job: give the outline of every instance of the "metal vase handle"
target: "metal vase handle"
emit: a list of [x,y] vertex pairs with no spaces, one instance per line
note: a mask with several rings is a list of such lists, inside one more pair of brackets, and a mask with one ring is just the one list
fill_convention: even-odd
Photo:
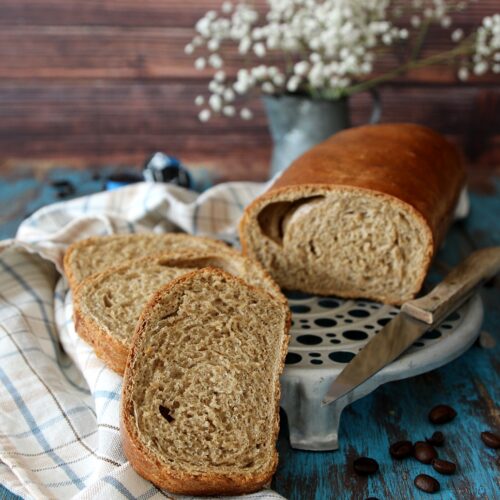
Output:
[[372,110],[369,122],[371,124],[376,124],[380,122],[382,112],[382,108],[380,95],[376,87],[369,90],[372,97]]

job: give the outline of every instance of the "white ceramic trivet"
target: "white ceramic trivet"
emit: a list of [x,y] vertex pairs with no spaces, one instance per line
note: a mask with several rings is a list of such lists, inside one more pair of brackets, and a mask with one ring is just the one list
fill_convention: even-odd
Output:
[[467,350],[476,339],[483,319],[483,307],[480,297],[476,295],[448,318],[436,329],[429,331],[404,354],[350,394],[327,406],[321,407],[321,401],[331,383],[354,356],[391,318],[398,314],[398,308],[362,300],[344,300],[291,292],[287,294],[292,314],[291,339],[284,372],[281,379],[282,385],[281,405],[287,415],[290,433],[290,443],[293,448],[308,450],[334,450],[338,448],[338,429],[341,413],[347,405],[371,392],[384,383],[414,376],[432,370],[453,360]]

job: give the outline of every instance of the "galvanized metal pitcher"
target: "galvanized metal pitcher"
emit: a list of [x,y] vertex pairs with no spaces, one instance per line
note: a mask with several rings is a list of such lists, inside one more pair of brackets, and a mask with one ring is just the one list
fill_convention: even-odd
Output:
[[[273,147],[271,167],[271,177],[288,167],[293,160],[312,147],[326,139],[335,133],[350,126],[349,107],[348,97],[335,100],[322,100],[304,96],[286,95],[280,96],[267,96],[263,97],[269,127],[273,141]],[[377,92],[372,92],[373,102],[373,108],[370,123],[379,122],[381,111]]]

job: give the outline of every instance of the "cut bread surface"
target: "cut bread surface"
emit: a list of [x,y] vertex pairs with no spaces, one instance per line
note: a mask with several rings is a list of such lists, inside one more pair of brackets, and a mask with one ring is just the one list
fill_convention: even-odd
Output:
[[286,289],[296,289],[320,295],[335,295],[351,298],[363,297],[390,303],[400,303],[412,297],[420,288],[432,255],[433,242],[432,235],[426,223],[412,207],[395,198],[379,193],[345,187],[330,187],[304,186],[297,197],[297,190],[283,190],[264,202],[249,216],[254,220],[243,227],[246,252],[261,262],[279,284]]
[[400,304],[414,297],[421,287],[433,256],[439,247],[453,218],[454,209],[465,180],[462,157],[456,147],[435,131],[415,124],[393,123],[349,128],[336,134],[299,157],[278,177],[270,188],[247,207],[240,223],[240,236],[243,252],[259,260],[282,287],[322,295],[336,295],[347,298],[364,298],[392,304]]
[[240,277],[254,286],[264,288],[284,303],[286,302],[278,287],[258,263],[228,248],[223,254],[215,255],[199,251],[151,256],[133,260],[122,265],[85,279],[74,292],[74,312],[76,329],[79,335],[93,346],[98,356],[102,359],[114,370],[121,374],[124,370],[132,336],[142,310],[155,291],[175,278],[194,270],[209,266],[221,268]]
[[142,314],[125,374],[122,404],[122,429],[126,455],[139,473],[156,484],[175,493],[194,494],[233,494],[258,490],[271,478],[277,463],[276,441],[278,428],[279,376],[282,370],[288,341],[289,313],[285,305],[262,290],[249,286],[241,280],[215,268],[206,268],[181,277],[157,292]]
[[151,233],[138,233],[134,234],[121,234],[93,237],[78,241],[68,247],[64,260],[64,271],[73,290],[82,280],[89,276],[119,265],[126,261],[154,254],[174,252],[184,250],[210,250],[214,252],[223,252],[230,248],[223,242],[209,238],[180,233],[155,234]]

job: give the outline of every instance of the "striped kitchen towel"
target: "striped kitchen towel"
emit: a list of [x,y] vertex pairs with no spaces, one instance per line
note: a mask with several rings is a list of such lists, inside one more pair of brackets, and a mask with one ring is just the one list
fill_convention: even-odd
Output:
[[[121,377],[107,368],[94,354],[91,348],[76,335],[72,318],[72,303],[66,280],[61,275],[63,251],[73,241],[93,235],[145,231],[162,232],[180,230],[195,234],[208,235],[235,242],[237,224],[244,206],[264,189],[266,185],[254,183],[229,183],[217,186],[200,195],[175,186],[141,183],[116,190],[51,205],[39,210],[22,224],[15,239],[0,243],[0,404],[0,483],[23,498],[99,499],[122,498],[178,498],[159,489],[136,474],[124,456],[119,435],[119,407]],[[246,497],[268,499],[283,498],[269,489]]]

